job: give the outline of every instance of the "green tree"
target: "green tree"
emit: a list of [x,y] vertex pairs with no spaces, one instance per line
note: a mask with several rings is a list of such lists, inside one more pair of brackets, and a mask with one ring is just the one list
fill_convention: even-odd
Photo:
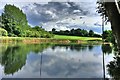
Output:
[[15,6],[13,5],[5,5],[4,10],[4,12],[2,14],[2,24],[5,26],[1,27],[8,31],[8,35],[11,36],[15,35],[19,36],[23,36],[22,33],[22,31],[26,30],[27,28],[28,30],[28,25],[26,15],[21,11],[23,10],[21,10]]
[[7,36],[8,34],[6,30],[2,28],[0,28],[0,36]]
[[89,36],[92,37],[94,36],[94,34],[93,30],[89,30]]
[[105,30],[103,33],[103,37],[104,41],[109,42],[111,42],[115,44],[115,39],[113,34],[111,30]]
[[107,66],[108,72],[113,78],[113,80],[120,80],[120,58],[118,54],[117,56],[115,56],[113,61],[110,61],[108,65]]
[[55,32],[56,34],[56,29],[54,27],[52,30],[53,35]]
[[83,30],[85,29],[81,30],[82,35],[83,37],[87,37],[88,35],[88,34],[87,30]]

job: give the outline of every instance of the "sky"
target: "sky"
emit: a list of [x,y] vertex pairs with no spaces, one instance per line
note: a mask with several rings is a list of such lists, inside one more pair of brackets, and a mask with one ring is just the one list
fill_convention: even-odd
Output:
[[[0,3],[0,16],[3,11],[5,4],[13,4],[21,9],[27,16],[28,23],[31,27],[38,25],[43,27],[41,28],[43,28],[48,31],[52,30],[52,28],[55,28],[57,30],[69,30],[75,28],[73,29],[79,28],[88,30],[92,30],[97,33],[102,33],[101,28],[102,20],[100,14],[99,14],[95,11],[97,11],[96,7],[97,8],[96,0],[60,0],[44,0],[46,1],[40,0],[27,0],[27,2],[26,2],[23,0],[20,1],[22,2],[11,0],[7,0],[6,2],[2,0]],[[109,22],[106,26],[105,24],[105,30],[110,30],[111,28],[111,26]]]

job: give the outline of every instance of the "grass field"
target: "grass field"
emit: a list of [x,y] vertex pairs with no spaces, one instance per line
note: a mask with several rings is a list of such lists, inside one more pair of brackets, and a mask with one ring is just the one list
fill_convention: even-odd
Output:
[[55,39],[61,39],[74,40],[81,40],[86,41],[91,40],[95,41],[96,40],[102,40],[102,38],[90,37],[84,37],[72,36],[59,35],[55,35],[54,38]]

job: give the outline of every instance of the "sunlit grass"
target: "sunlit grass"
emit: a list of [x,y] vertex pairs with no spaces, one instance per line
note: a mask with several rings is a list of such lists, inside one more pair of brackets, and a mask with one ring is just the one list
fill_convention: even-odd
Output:
[[102,40],[102,38],[90,37],[84,37],[72,36],[60,35],[56,35],[55,34],[54,39],[61,39],[74,40],[82,40],[86,41],[91,40]]

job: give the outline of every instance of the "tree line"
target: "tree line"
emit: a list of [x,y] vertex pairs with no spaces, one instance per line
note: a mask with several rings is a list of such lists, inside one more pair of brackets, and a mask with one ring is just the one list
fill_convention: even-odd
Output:
[[15,6],[13,5],[5,5],[4,10],[4,11],[0,17],[0,35],[5,36],[20,37],[42,37],[46,38],[46,37],[48,38],[53,36],[53,34],[51,34],[43,29],[42,27],[38,26],[32,27],[29,25],[28,24],[27,17],[26,19],[26,14],[22,13],[24,12]]
[[[4,11],[0,17],[0,36],[4,36],[19,37],[36,37],[45,38],[49,38],[54,36],[54,34],[61,35],[77,36],[88,37],[101,37],[101,35],[100,34],[96,34],[93,30],[89,30],[89,31],[83,29],[77,28],[79,29],[64,30],[64,31],[62,30],[58,31],[54,28],[53,27],[52,31],[48,32],[43,29],[42,27],[38,26],[30,27],[32,26],[28,25],[28,20],[27,22],[26,14],[22,13],[24,12],[15,6],[13,5],[5,5],[4,10]],[[105,31],[104,33],[104,37],[105,41],[111,41],[112,39],[110,35],[112,34],[112,31]]]
[[63,35],[76,36],[89,37],[101,37],[101,35],[100,34],[96,34],[93,30],[89,30],[89,31],[82,29],[78,28],[78,29],[64,30],[63,32],[63,30],[57,31],[54,27],[51,32],[51,33],[59,35]]

